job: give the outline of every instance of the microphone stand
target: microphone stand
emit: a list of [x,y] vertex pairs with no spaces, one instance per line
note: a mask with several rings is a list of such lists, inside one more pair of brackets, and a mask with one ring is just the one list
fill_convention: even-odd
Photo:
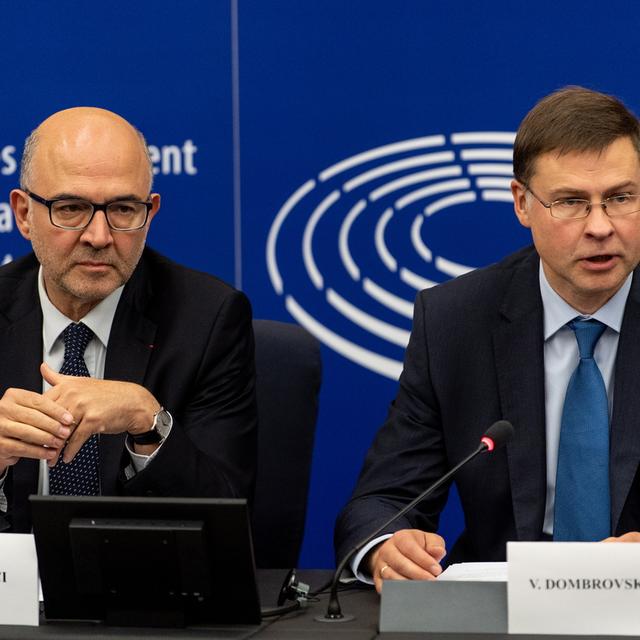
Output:
[[478,448],[460,462],[392,517],[387,520],[373,532],[355,546],[342,560],[337,567],[331,585],[330,598],[325,616],[316,616],[315,620],[319,622],[346,622],[353,619],[354,615],[347,615],[343,614],[339,603],[338,594],[339,579],[349,560],[368,543],[384,531],[388,526],[411,510],[421,501],[447,481],[462,467],[469,462],[479,454],[491,449],[486,442],[482,441]]

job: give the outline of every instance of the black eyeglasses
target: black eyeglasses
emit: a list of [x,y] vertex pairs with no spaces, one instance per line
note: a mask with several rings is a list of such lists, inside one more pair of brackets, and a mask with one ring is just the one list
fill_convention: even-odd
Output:
[[94,203],[78,198],[69,198],[48,200],[28,190],[24,190],[30,198],[48,208],[50,221],[53,226],[67,230],[81,230],[86,228],[91,222],[96,211],[100,210],[104,212],[108,226],[113,230],[120,231],[134,231],[143,228],[147,221],[149,212],[153,205],[149,202],[122,200],[105,203]]
[[622,193],[611,196],[598,203],[593,203],[586,199],[570,197],[560,199],[547,203],[540,199],[531,189],[527,184],[521,183],[542,206],[548,209],[551,216],[558,219],[582,219],[587,217],[594,206],[599,204],[605,213],[610,217],[615,217],[628,215],[640,211],[640,194]]

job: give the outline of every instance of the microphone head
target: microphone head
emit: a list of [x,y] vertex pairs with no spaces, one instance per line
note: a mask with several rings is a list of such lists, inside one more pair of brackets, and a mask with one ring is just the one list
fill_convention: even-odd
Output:
[[481,439],[481,442],[486,445],[486,450],[490,452],[503,446],[510,441],[514,433],[514,429],[511,423],[505,420],[499,420],[489,427],[489,428]]

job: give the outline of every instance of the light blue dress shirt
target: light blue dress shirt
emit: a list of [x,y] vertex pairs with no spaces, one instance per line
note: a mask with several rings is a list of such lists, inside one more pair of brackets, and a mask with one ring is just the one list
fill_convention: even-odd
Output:
[[620,289],[607,303],[591,315],[585,315],[576,310],[557,294],[548,282],[541,263],[539,273],[540,288],[543,306],[546,442],[546,502],[543,532],[552,536],[558,451],[562,413],[566,391],[571,376],[579,361],[578,345],[574,333],[566,324],[574,318],[588,319],[592,318],[604,324],[606,328],[595,348],[594,357],[603,377],[607,392],[610,417],[613,404],[614,373],[619,337],[624,311],[632,280],[632,274],[629,275]]

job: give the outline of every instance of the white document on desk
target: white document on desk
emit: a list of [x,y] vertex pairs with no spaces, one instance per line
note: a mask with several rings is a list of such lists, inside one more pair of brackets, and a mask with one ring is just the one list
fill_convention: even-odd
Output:
[[471,562],[469,563],[460,563],[451,565],[442,572],[437,580],[446,580],[484,582],[484,581],[507,582],[507,562]]

